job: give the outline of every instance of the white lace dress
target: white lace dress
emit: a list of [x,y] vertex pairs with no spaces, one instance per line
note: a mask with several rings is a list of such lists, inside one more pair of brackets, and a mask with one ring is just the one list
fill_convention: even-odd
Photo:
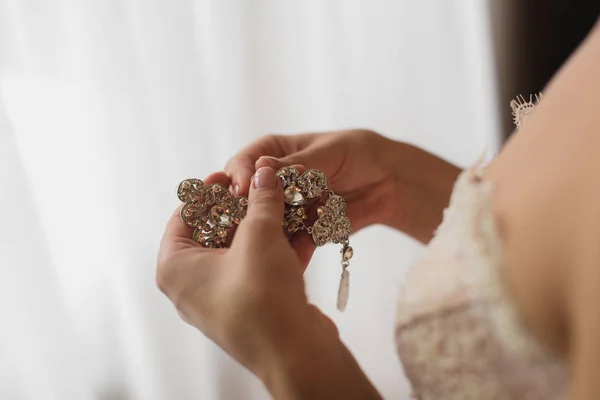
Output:
[[422,258],[409,271],[406,284],[400,295],[396,329],[396,343],[406,374],[412,385],[414,397],[421,400],[440,399],[528,399],[552,400],[564,398],[566,389],[566,373],[563,361],[557,358],[534,337],[523,325],[501,276],[502,247],[491,211],[492,184],[480,179],[481,167],[477,166],[464,171],[457,180],[449,207],[444,213],[444,220]]

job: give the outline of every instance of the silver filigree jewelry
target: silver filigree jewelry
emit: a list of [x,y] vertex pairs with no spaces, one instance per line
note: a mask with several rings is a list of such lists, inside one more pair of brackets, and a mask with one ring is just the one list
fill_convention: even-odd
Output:
[[[349,237],[351,232],[350,221],[346,215],[346,201],[328,188],[326,176],[320,171],[312,169],[301,174],[294,167],[283,167],[275,173],[282,181],[286,206],[282,226],[290,233],[306,230],[318,247],[330,243],[342,244],[341,255],[342,272],[338,292],[337,307],[341,312],[346,308],[349,294],[349,261],[353,255],[353,250],[349,243]],[[205,185],[200,179],[186,179],[179,185],[177,195],[184,205],[181,211],[181,217],[185,224],[194,228],[193,239],[206,248],[220,248],[226,246],[228,232],[243,219],[246,213],[248,202],[247,197],[233,197],[227,188],[219,184]],[[304,207],[311,200],[318,200],[327,195],[325,203],[317,208],[317,218],[312,226],[306,226],[305,222],[308,218]]]
[[238,224],[245,217],[248,202],[246,197],[234,198],[226,187],[219,184],[204,185],[200,179],[187,179],[180,183],[177,191],[178,197],[184,204],[181,210],[181,218],[185,224],[195,229],[192,238],[204,247],[211,248],[219,248],[224,246],[227,240],[228,232],[233,226]]
[[294,167],[283,167],[275,173],[282,181],[284,192],[284,198],[286,205],[284,217],[283,226],[289,233],[294,233],[300,230],[308,229],[303,222],[308,218],[303,207],[311,199],[319,198],[323,192],[327,190],[327,179],[323,173],[317,170],[309,170],[301,174]]
[[353,256],[353,249],[349,244],[349,237],[351,230],[350,221],[346,215],[346,204],[343,198],[330,192],[330,196],[325,205],[317,208],[318,220],[313,224],[312,231],[312,236],[315,243],[319,246],[329,243],[342,243],[342,249],[340,250],[342,270],[338,292],[337,305],[338,310],[343,311],[346,307],[349,295],[349,270],[348,272],[349,261]]
[[[338,291],[337,308],[341,311],[345,310],[349,295],[349,261],[353,255],[353,250],[349,243],[349,236],[351,232],[350,221],[346,215],[346,201],[327,187],[327,177],[319,170],[309,170],[300,175],[298,171],[291,167],[284,167],[276,172],[283,182],[286,205],[286,210],[283,225],[290,232],[306,229],[317,246],[322,246],[328,243],[342,244],[341,255],[342,272]],[[302,206],[307,203],[307,199],[320,198],[325,192],[329,197],[324,205],[317,208],[317,218],[312,227],[307,227],[303,224],[305,219]]]

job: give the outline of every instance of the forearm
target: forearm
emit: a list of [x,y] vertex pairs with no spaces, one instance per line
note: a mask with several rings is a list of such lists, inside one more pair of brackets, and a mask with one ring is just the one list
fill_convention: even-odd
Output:
[[381,159],[393,180],[391,201],[395,202],[393,215],[389,221],[382,221],[387,225],[399,230],[426,244],[431,238],[435,230],[442,221],[443,211],[448,205],[453,186],[461,170],[456,166],[423,150],[405,143],[384,138],[378,145]]
[[263,382],[274,399],[308,399],[312,400],[358,398],[367,400],[372,399],[381,399],[381,397],[362,371],[356,361],[337,335],[331,329],[325,330],[305,325],[305,327],[297,330],[286,339],[286,343],[277,353],[265,358],[266,363],[254,371]]

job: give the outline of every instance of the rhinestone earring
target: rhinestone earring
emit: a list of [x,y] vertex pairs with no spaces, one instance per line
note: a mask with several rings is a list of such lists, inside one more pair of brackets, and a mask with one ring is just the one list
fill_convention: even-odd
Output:
[[327,179],[322,172],[315,170],[309,170],[301,175],[294,167],[283,167],[275,173],[282,181],[284,192],[284,199],[286,204],[284,216],[283,226],[288,232],[293,233],[307,228],[304,223],[307,217],[304,207],[308,200],[320,197],[327,186]]
[[185,224],[195,229],[192,238],[204,247],[211,248],[222,248],[227,241],[228,231],[240,222],[245,216],[248,203],[247,197],[233,197],[227,188],[219,184],[204,185],[203,181],[196,179],[187,179],[180,183],[177,191],[178,197],[184,204],[181,210],[181,218]]
[[[322,246],[328,243],[342,244],[341,255],[342,272],[338,292],[337,307],[342,312],[346,307],[349,295],[349,261],[353,255],[353,249],[349,246],[350,222],[345,213],[346,207],[345,200],[328,188],[326,176],[320,171],[311,169],[301,175],[294,167],[284,167],[277,171],[276,175],[280,177],[283,183],[286,206],[283,225],[291,233],[306,229],[312,236],[313,240],[317,246]],[[307,199],[321,198],[324,192],[329,196],[325,204],[317,209],[317,219],[312,227],[306,227],[304,223],[307,217],[302,206],[307,203]]]
[[349,261],[353,256],[354,252],[349,243],[349,236],[351,232],[350,221],[346,215],[346,202],[341,196],[335,195],[332,191],[328,191],[329,197],[324,206],[320,206],[317,210],[318,217],[312,227],[311,232],[313,240],[317,246],[322,246],[328,243],[342,244],[342,249],[340,250],[342,270],[338,291],[337,304],[338,310],[344,311],[347,305],[349,294],[349,283],[350,275],[348,269]]
[[[320,171],[312,169],[301,174],[294,167],[283,167],[275,173],[282,181],[286,206],[282,225],[288,232],[293,233],[304,230],[310,235],[317,246],[322,246],[328,243],[342,244],[341,255],[342,272],[338,291],[337,308],[341,311],[345,311],[349,294],[349,261],[353,255],[353,250],[349,243],[350,221],[346,215],[346,201],[340,196],[335,194],[327,185],[327,177]],[[180,216],[186,225],[195,228],[192,238],[206,248],[220,248],[226,245],[228,233],[234,226],[239,224],[246,214],[248,203],[247,197],[233,197],[225,187],[219,184],[204,185],[200,179],[187,179],[180,183],[177,191],[179,199],[184,203]],[[317,218],[312,226],[306,226],[305,222],[308,218],[304,207],[311,199],[320,199],[324,193],[328,196],[325,204],[317,207]]]

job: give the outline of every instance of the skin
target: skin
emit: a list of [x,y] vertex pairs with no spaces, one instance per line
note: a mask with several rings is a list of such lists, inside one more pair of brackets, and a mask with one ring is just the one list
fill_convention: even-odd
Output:
[[[308,240],[285,236],[280,225],[284,205],[280,183],[269,184],[276,169],[283,165],[299,165],[322,170],[329,178],[330,187],[348,200],[348,216],[356,230],[375,223],[390,225],[425,243],[439,223],[460,169],[428,153],[406,144],[394,142],[366,129],[290,136],[270,135],[246,147],[227,164],[224,172],[213,174],[206,181],[229,185],[240,194],[250,193],[248,215],[242,222],[229,249],[208,251],[189,239],[192,234],[175,213],[167,225],[158,259],[157,284],[172,301],[183,319],[199,329],[262,380],[275,399],[381,398],[343,344],[332,322],[306,300],[302,275],[315,248]],[[505,260],[502,270],[504,281],[529,329],[565,360],[571,377],[569,399],[579,400],[594,399],[600,391],[600,312],[600,183],[600,30],[598,26],[545,91],[544,100],[487,170],[485,178],[494,184],[493,211],[503,240]],[[250,177],[257,173],[250,188]]]

